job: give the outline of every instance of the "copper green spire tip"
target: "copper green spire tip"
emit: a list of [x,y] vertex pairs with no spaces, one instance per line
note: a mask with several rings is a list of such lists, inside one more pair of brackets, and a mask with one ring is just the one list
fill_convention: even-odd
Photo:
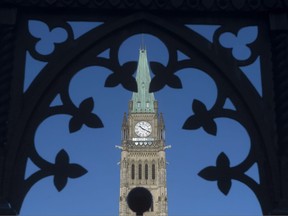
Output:
[[147,53],[146,49],[142,48],[141,48],[139,52],[139,57],[137,70],[136,79],[138,88],[138,92],[133,92],[132,99],[132,108],[131,112],[140,112],[151,113],[155,112],[154,104],[155,100],[154,95],[153,93],[149,93],[149,88],[151,80],[149,66],[147,58]]

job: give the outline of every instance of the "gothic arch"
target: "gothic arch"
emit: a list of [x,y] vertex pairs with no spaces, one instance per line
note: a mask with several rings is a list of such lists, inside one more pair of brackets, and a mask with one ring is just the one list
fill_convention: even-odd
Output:
[[[6,173],[4,187],[14,209],[19,210],[25,195],[35,182],[46,176],[55,174],[46,170],[28,182],[24,182],[24,178],[18,178],[24,176],[25,166],[28,157],[37,162],[42,169],[53,166],[38,155],[36,151],[26,150],[32,146],[34,134],[39,124],[46,118],[51,115],[64,112],[76,117],[78,108],[74,106],[69,97],[67,90],[71,77],[85,67],[97,65],[108,68],[114,74],[123,70],[124,66],[119,64],[118,57],[118,50],[124,40],[137,33],[147,33],[156,36],[166,44],[170,57],[167,69],[171,75],[180,69],[190,67],[202,69],[211,76],[222,90],[213,109],[214,112],[219,114],[226,98],[229,97],[241,113],[223,112],[223,116],[234,118],[240,122],[247,130],[252,140],[253,148],[243,163],[233,169],[234,177],[243,182],[255,192],[262,206],[263,213],[267,213],[271,209],[272,201],[277,196],[279,176],[276,160],[276,153],[274,149],[274,136],[269,132],[274,126],[269,125],[269,121],[262,118],[267,111],[265,103],[236,65],[229,52],[219,48],[212,49],[207,45],[207,41],[183,25],[175,25],[153,15],[140,12],[119,20],[99,26],[83,37],[78,39],[78,46],[68,52],[64,59],[58,62],[57,58],[62,55],[65,48],[61,48],[56,57],[50,58],[49,62],[35,82],[34,81],[30,87],[19,102],[14,102],[17,117],[13,120],[20,119],[19,124],[11,123],[13,130],[10,135],[10,147],[7,158],[6,169],[12,171]],[[243,171],[248,169],[256,160],[259,164],[261,184],[257,186],[244,176]],[[59,92],[63,101],[68,106],[63,109],[50,109],[49,105]],[[131,79],[128,73],[119,77],[117,81],[130,91],[136,91],[134,84],[128,84],[125,80]],[[92,56],[96,56],[110,48],[110,59],[106,60],[99,57],[97,64]],[[177,61],[177,51],[180,51],[191,58],[193,55],[194,61]],[[65,161],[67,157],[63,151],[59,156],[59,161]],[[100,121],[92,123],[94,127],[103,127],[100,116]],[[224,163],[228,159],[223,155],[218,159]],[[23,110],[21,114],[16,105],[23,105]],[[83,106],[91,106],[91,101],[83,102]],[[157,68],[159,64],[151,62],[151,66]],[[155,82],[154,89],[161,84]],[[72,41],[68,41],[67,47],[71,46]],[[131,65],[128,69],[132,69],[136,65]],[[216,32],[220,34],[225,28]],[[64,24],[59,25],[67,29]],[[52,22],[51,27],[57,24]],[[228,91],[229,95],[223,93]],[[224,64],[223,59],[228,63]],[[258,156],[253,158],[254,154]]]
[[131,168],[131,179],[134,180],[135,180],[135,165],[136,164],[132,163]]
[[154,180],[155,181],[157,177],[156,176],[156,165],[153,161],[152,163],[151,172],[151,176],[152,180]]
[[144,172],[145,176],[145,180],[148,180],[149,178],[149,169],[148,162],[145,162],[145,163],[144,167],[145,165]]

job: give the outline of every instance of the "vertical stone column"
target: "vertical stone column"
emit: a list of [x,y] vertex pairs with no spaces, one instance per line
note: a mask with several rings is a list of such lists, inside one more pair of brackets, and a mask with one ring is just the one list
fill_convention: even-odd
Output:
[[125,216],[126,209],[126,202],[127,190],[126,186],[128,181],[128,176],[129,161],[127,158],[127,151],[123,150],[122,150],[121,154],[120,171],[120,189],[119,212],[119,216]]
[[1,8],[0,11],[0,88],[0,140],[0,215],[16,215],[16,213],[11,207],[7,198],[8,194],[7,190],[9,182],[5,180],[5,175],[7,174],[5,168],[6,157],[8,149],[7,136],[8,115],[9,111],[10,95],[10,91],[12,79],[13,61],[14,45],[14,34],[16,18],[17,13],[16,9],[10,8]]
[[277,156],[279,160],[280,182],[279,197],[276,190],[275,203],[276,205],[272,213],[273,214],[281,214],[288,215],[288,147],[288,20],[287,13],[276,13],[274,14],[270,14],[270,27],[272,47],[273,75],[275,109],[276,113],[277,133],[278,140],[277,141],[278,154]]
[[166,200],[167,196],[166,171],[166,156],[165,151],[160,151],[158,152],[159,162],[159,168],[158,166],[159,174],[159,178],[160,176],[159,183],[159,198],[160,196],[159,205],[159,216],[167,216],[168,212],[167,211]]

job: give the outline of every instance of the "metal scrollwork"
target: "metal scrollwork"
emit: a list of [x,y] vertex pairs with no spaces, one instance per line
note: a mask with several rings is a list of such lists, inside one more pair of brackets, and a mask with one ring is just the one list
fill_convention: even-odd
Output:
[[[251,148],[245,160],[234,167],[230,167],[230,158],[223,152],[216,159],[216,166],[210,166],[200,171],[199,176],[210,181],[217,181],[219,190],[227,196],[232,186],[231,180],[235,179],[247,185],[256,195],[261,204],[264,215],[271,209],[271,201],[266,187],[270,183],[275,183],[274,179],[258,183],[244,173],[255,163],[259,165],[260,179],[264,178],[270,170],[269,166],[261,166],[267,158],[267,152],[271,151],[270,141],[274,138],[271,132],[271,119],[263,119],[264,115],[270,111],[265,104],[271,98],[265,99],[267,89],[257,90],[255,86],[243,72],[245,66],[249,66],[260,58],[266,58],[264,51],[259,45],[263,25],[253,23],[253,27],[242,24],[233,26],[221,24],[212,32],[211,41],[184,25],[175,25],[164,20],[145,13],[140,13],[115,21],[107,22],[92,29],[77,39],[73,33],[73,28],[65,21],[35,19],[31,20],[27,19],[28,29],[25,29],[24,41],[28,41],[24,48],[35,60],[47,63],[23,93],[22,104],[23,110],[17,113],[21,123],[15,127],[15,137],[10,137],[15,149],[25,149],[18,157],[17,161],[13,161],[17,156],[11,152],[11,160],[16,163],[16,167],[11,185],[16,186],[12,189],[11,203],[19,211],[26,195],[32,186],[38,181],[48,176],[54,176],[54,184],[59,192],[66,186],[68,178],[78,178],[88,171],[80,165],[70,162],[68,153],[64,150],[59,151],[55,157],[55,162],[51,163],[44,159],[35,149],[34,137],[39,125],[49,117],[61,114],[66,114],[71,116],[69,123],[69,132],[74,133],[80,130],[83,125],[93,128],[102,128],[105,124],[97,114],[93,113],[93,108],[97,105],[92,98],[86,98],[77,107],[73,102],[69,94],[69,84],[73,76],[80,71],[90,67],[102,67],[108,69],[109,73],[103,83],[103,87],[115,87],[119,85],[129,91],[137,92],[137,84],[133,75],[136,70],[137,64],[134,60],[120,64],[118,51],[122,43],[128,38],[136,34],[145,32],[158,38],[167,46],[169,57],[168,65],[153,61],[149,64],[154,75],[150,85],[150,92],[164,91],[165,86],[175,89],[180,89],[185,87],[177,73],[182,69],[195,68],[208,74],[216,83],[218,94],[215,104],[209,109],[202,100],[192,100],[192,113],[183,124],[183,129],[194,130],[201,128],[207,133],[216,137],[218,129],[215,119],[222,117],[231,119],[238,122],[245,128],[251,139]],[[28,178],[24,180],[25,165],[28,159],[41,169]],[[235,110],[223,108],[227,98],[234,104]],[[226,1],[222,2],[218,1],[217,5],[224,10],[231,4]],[[163,1],[151,1],[156,7],[164,7],[167,3]],[[62,105],[51,106],[52,102],[59,95]],[[199,5],[198,1],[187,1],[191,8]],[[177,53],[182,52],[188,59],[179,60]],[[109,1],[115,7],[121,3],[117,1]],[[135,4],[131,1],[123,1],[131,7]],[[139,1],[147,8],[150,2]],[[175,1],[171,1],[174,8],[180,5]],[[251,34],[249,38],[243,36],[249,30]],[[102,56],[103,51],[109,53],[107,58]],[[210,7],[209,3],[205,0],[204,7]],[[98,5],[105,4],[101,1],[93,2]],[[35,26],[40,27],[41,31],[34,31]],[[46,51],[40,48],[45,43]],[[239,56],[239,48],[244,54]],[[276,158],[268,157],[272,162]],[[262,150],[258,155],[257,150]]]

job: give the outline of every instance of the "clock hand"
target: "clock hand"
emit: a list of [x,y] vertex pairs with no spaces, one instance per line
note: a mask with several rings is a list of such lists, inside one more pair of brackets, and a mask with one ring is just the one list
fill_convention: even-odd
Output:
[[139,126],[140,128],[150,133],[150,131],[146,129],[141,126]]

